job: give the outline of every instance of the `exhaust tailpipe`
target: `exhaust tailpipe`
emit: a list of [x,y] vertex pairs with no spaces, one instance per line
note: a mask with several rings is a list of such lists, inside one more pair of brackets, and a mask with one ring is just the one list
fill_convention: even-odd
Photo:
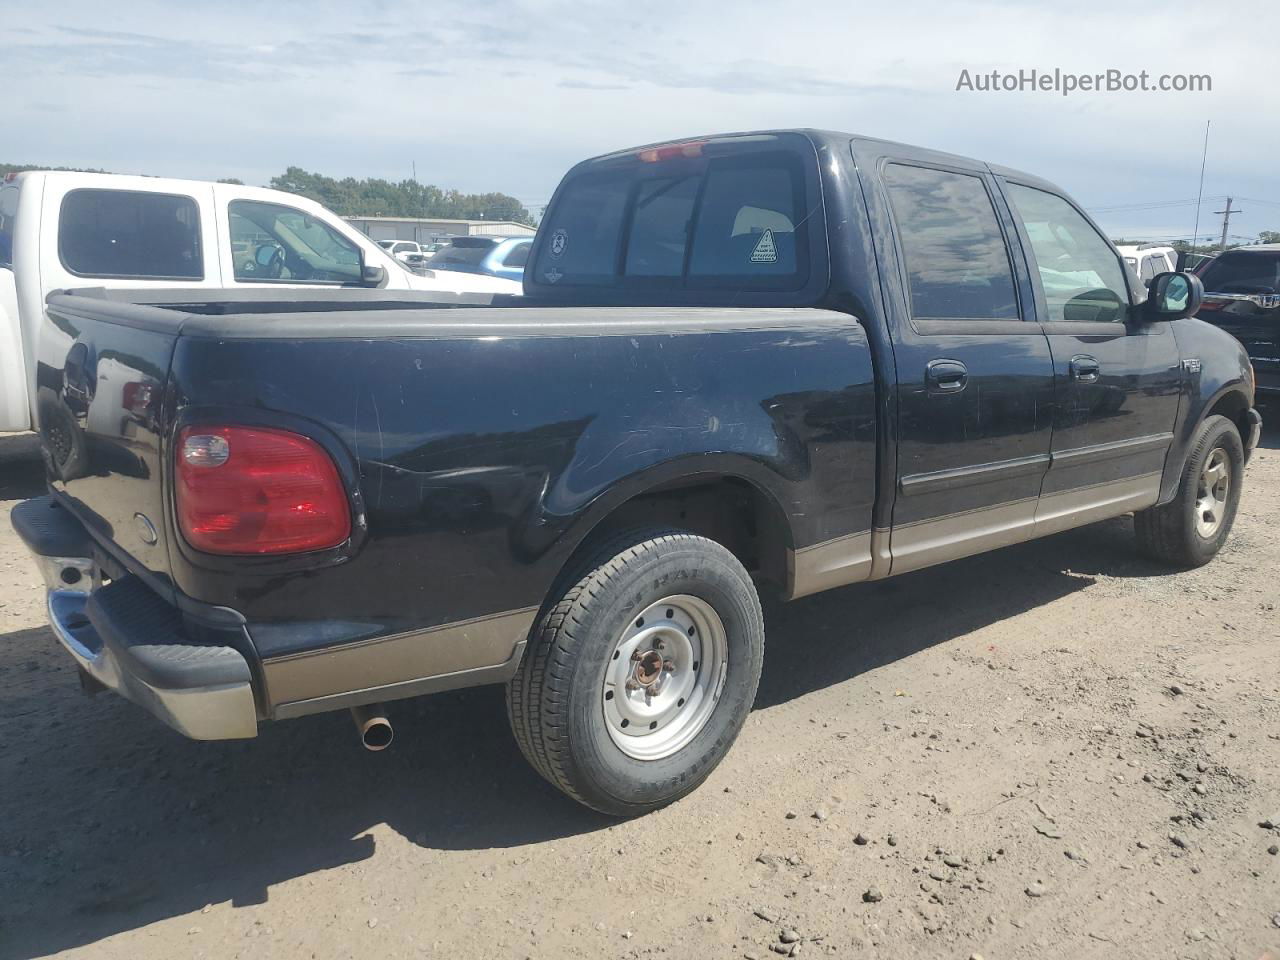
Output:
[[363,746],[367,749],[374,752],[386,749],[392,742],[394,735],[392,726],[386,715],[385,707],[381,704],[368,704],[351,708],[351,714]]

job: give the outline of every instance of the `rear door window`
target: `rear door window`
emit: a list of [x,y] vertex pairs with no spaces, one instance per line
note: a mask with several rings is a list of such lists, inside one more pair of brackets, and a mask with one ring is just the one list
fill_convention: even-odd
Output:
[[1012,269],[1004,237],[983,179],[974,175],[895,163],[887,166],[884,173],[908,275],[912,314],[917,319],[1020,319]]
[[547,239],[541,242],[535,268],[535,282],[566,286],[639,287],[649,290],[704,290],[785,291],[801,289],[809,279],[808,230],[798,233],[796,225],[806,222],[805,166],[798,154],[779,151],[706,157],[687,155],[669,163],[640,162],[622,169],[583,173],[567,184],[540,230]]
[[[1148,283],[1157,273],[1157,256],[1148,256],[1143,258],[1142,263],[1140,276],[1144,283]],[[1161,255],[1159,267],[1163,270],[1163,258]]]
[[204,278],[198,206],[192,197],[151,192],[93,189],[78,189],[67,193],[62,202],[59,220],[58,249],[64,268],[79,277],[200,280]]

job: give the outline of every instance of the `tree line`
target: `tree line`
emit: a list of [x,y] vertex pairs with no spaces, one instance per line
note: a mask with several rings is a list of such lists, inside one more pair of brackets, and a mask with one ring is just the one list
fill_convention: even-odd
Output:
[[[300,167],[290,165],[281,175],[270,178],[269,187],[311,198],[342,216],[384,216],[463,219],[509,220],[532,225],[534,220],[529,211],[515,198],[499,192],[471,194],[450,190],[408,179],[397,182],[376,178],[359,179],[351,177],[339,179],[308,171]],[[0,163],[0,179],[7,173],[34,169],[100,173],[108,172],[103,170]],[[218,182],[242,184],[240,180],[225,178]]]
[[395,182],[377,178],[359,179],[349,177],[340,180],[291,165],[283,175],[271,178],[270,187],[315,199],[340,215],[352,215],[507,220],[533,225],[534,221],[528,210],[516,198],[500,193],[467,194],[408,179]]

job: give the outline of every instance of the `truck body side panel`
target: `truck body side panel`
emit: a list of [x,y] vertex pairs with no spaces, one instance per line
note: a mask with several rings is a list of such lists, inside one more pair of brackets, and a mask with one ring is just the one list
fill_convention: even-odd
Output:
[[[353,689],[425,690],[418,681],[502,668],[517,653],[535,613],[575,549],[613,510],[638,494],[725,477],[750,486],[783,520],[796,593],[864,578],[870,569],[869,535],[875,490],[875,387],[865,331],[848,315],[815,309],[447,309],[208,317],[84,298],[67,298],[54,306],[47,363],[40,370],[51,413],[84,452],[54,483],[79,517],[186,600],[239,613],[262,661],[268,696],[277,716],[328,708]],[[348,486],[356,529],[351,541],[329,551],[283,557],[215,557],[192,550],[176,528],[168,472],[178,429],[204,422],[270,425],[310,435],[329,450]]]

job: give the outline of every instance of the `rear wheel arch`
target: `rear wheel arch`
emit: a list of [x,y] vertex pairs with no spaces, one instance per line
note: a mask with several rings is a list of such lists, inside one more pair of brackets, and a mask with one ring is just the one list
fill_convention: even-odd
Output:
[[791,524],[776,495],[757,481],[735,471],[720,470],[673,477],[638,479],[602,499],[580,522],[572,551],[561,567],[557,583],[574,574],[585,556],[594,553],[599,544],[629,529],[662,527],[682,530],[718,542],[732,553],[754,577],[785,593],[789,587],[789,556],[794,547]]

